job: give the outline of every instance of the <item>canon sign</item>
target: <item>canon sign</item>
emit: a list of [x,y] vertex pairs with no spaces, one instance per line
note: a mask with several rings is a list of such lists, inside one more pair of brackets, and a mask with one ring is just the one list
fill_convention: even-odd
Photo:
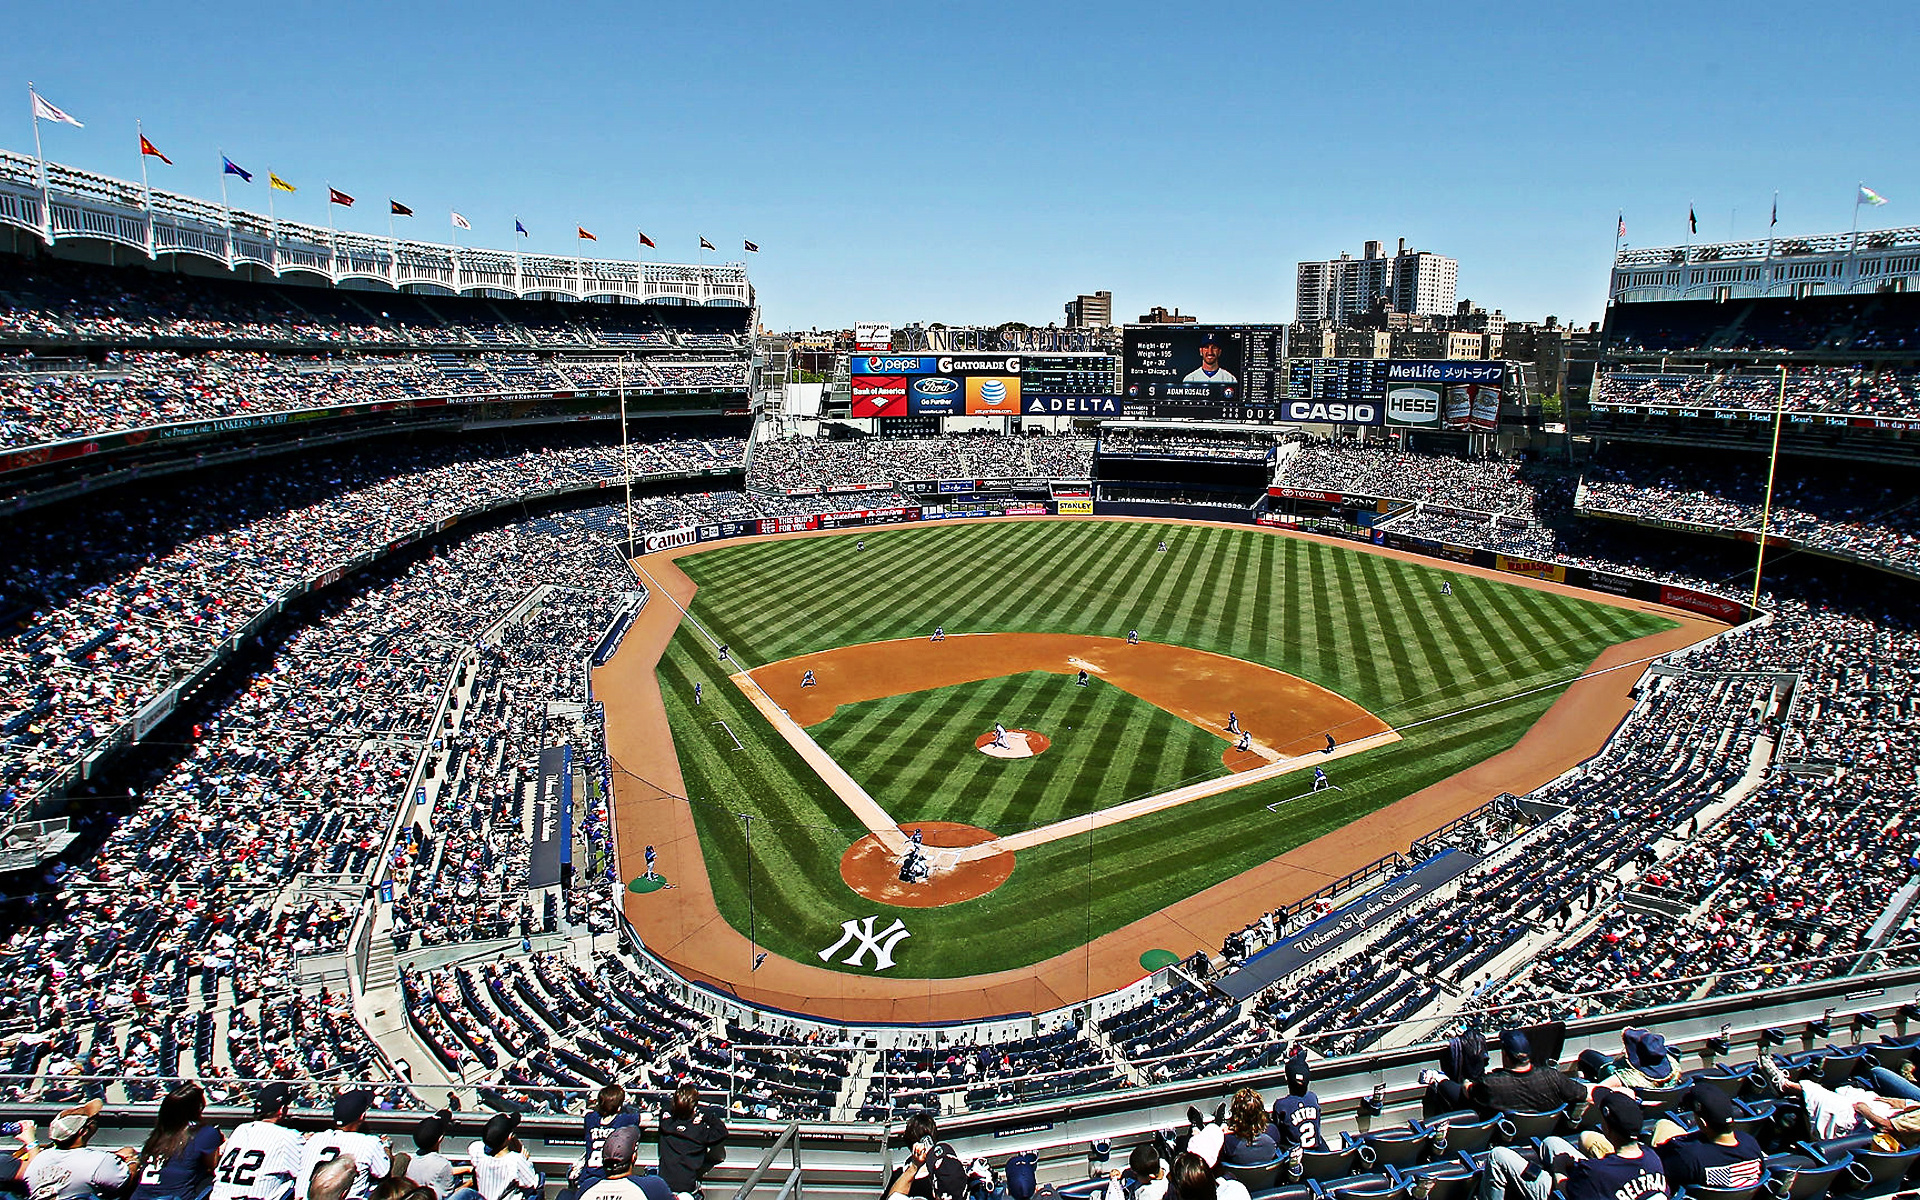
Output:
[[1387,393],[1388,418],[1395,423],[1408,424],[1434,424],[1438,422],[1441,409],[1440,394],[1433,389],[1412,387],[1395,387]]
[[693,526],[685,526],[674,529],[646,534],[643,542],[646,553],[653,553],[663,550],[695,544],[698,539],[697,529]]
[[1383,423],[1380,405],[1368,402],[1287,401],[1284,408],[1284,419],[1290,422],[1340,424],[1379,425]]

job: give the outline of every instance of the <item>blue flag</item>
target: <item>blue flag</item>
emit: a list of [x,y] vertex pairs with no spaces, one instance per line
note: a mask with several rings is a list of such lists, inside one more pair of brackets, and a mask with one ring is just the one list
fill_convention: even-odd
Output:
[[515,231],[517,235],[530,236],[529,232],[517,218],[515,224]]
[[244,182],[250,183],[253,174],[241,168],[223,155],[223,174],[240,176]]

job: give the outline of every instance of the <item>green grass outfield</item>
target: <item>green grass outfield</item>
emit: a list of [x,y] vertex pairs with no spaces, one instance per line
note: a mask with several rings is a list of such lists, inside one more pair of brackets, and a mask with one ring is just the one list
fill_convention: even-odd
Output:
[[[693,615],[747,667],[825,648],[923,635],[942,624],[948,633],[1026,631],[1119,636],[1136,627],[1144,639],[1227,654],[1301,676],[1352,699],[1396,727],[1442,714],[1402,743],[1339,762],[1331,773],[1343,789],[1293,801],[1275,815],[1264,805],[1303,791],[1294,779],[1269,781],[1020,853],[1014,875],[994,893],[940,909],[888,909],[847,889],[839,875],[839,858],[862,829],[728,680],[705,637],[683,624],[659,665],[684,776],[721,914],[748,933],[746,822],[752,816],[754,934],[765,948],[810,964],[839,937],[844,919],[878,915],[881,929],[898,915],[912,933],[895,950],[892,977],[957,977],[1025,966],[1070,949],[1287,851],[1510,747],[1551,704],[1562,688],[1486,707],[1474,706],[1577,676],[1608,645],[1671,628],[1670,621],[1622,608],[1241,527],[1163,526],[1144,522],[951,523],[725,546],[679,559],[699,586]],[[851,706],[815,730],[822,743],[899,819],[957,819],[1003,832],[1165,789],[1160,782],[1196,769],[1218,774],[1220,744],[1143,703],[1101,699],[1104,688],[1077,689],[1065,676],[1021,702],[1048,711],[1080,705],[1114,732],[1072,763],[1063,749],[1023,764],[1028,772],[983,771],[971,737],[998,719],[993,681]],[[1054,784],[1042,796],[1022,783],[1058,752]],[[955,724],[964,736],[934,745],[929,730]],[[705,704],[691,706],[692,685],[704,684]]]

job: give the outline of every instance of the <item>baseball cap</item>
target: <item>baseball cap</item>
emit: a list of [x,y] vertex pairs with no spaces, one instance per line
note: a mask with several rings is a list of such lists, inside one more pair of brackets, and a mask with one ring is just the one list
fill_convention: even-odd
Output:
[[1500,1046],[1503,1053],[1513,1058],[1531,1057],[1531,1044],[1525,1033],[1520,1030],[1505,1030],[1500,1035]]
[[602,1161],[607,1167],[629,1164],[634,1160],[639,1138],[638,1126],[628,1125],[614,1129],[607,1135],[602,1147]]
[[1593,1097],[1600,1107],[1603,1117],[1608,1124],[1635,1139],[1639,1137],[1644,1124],[1644,1113],[1638,1098],[1631,1093],[1613,1089],[1597,1089]]
[[1224,345],[1224,339],[1217,333],[1209,332],[1202,335],[1197,344],[1201,346],[1211,345],[1218,346]]
[[1699,1117],[1702,1123],[1712,1132],[1721,1133],[1732,1127],[1734,1119],[1732,1100],[1726,1092],[1714,1085],[1695,1083],[1689,1089],[1687,1104]]
[[1188,1143],[1187,1150],[1201,1158],[1208,1167],[1213,1167],[1218,1162],[1224,1143],[1225,1132],[1220,1125],[1207,1125],[1194,1133]]
[[360,1119],[371,1108],[375,1095],[371,1089],[356,1089],[344,1093],[337,1097],[333,1104],[332,1113],[333,1122],[337,1125],[344,1125]]
[[[488,1121],[483,1134],[483,1142],[489,1151],[496,1151],[503,1147],[512,1136],[520,1121],[520,1112],[501,1112],[493,1115]],[[603,1157],[605,1152],[603,1145]]]
[[1308,1084],[1311,1080],[1311,1070],[1307,1059],[1302,1055],[1296,1054],[1288,1059],[1285,1070],[1287,1080],[1291,1084]]
[[451,1110],[442,1109],[419,1121],[412,1134],[415,1144],[424,1151],[440,1142],[444,1137],[451,1119]]
[[262,1116],[270,1116],[284,1111],[290,1103],[291,1091],[286,1083],[276,1081],[267,1084],[260,1088],[256,1096],[256,1113]]
[[1623,1031],[1622,1037],[1628,1060],[1633,1067],[1642,1071],[1664,1067],[1668,1060],[1667,1047],[1662,1035],[1645,1029],[1629,1028]]
[[103,1099],[95,1098],[82,1105],[64,1110],[48,1124],[48,1137],[55,1142],[63,1142],[79,1136],[90,1122],[101,1112],[104,1105]]

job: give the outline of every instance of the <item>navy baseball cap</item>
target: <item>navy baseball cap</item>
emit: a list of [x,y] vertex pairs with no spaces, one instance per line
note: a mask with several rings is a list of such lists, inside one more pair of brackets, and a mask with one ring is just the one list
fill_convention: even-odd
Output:
[[1525,1033],[1520,1030],[1505,1030],[1500,1035],[1500,1046],[1503,1053],[1516,1058],[1531,1057],[1531,1044]]
[[333,1120],[336,1125],[344,1125],[360,1119],[372,1106],[375,1094],[369,1089],[355,1089],[342,1094],[334,1102],[332,1112]]
[[1600,1107],[1605,1122],[1631,1138],[1638,1139],[1644,1126],[1645,1115],[1637,1096],[1629,1092],[1611,1089],[1597,1089],[1593,1097]]
[[1309,1064],[1305,1056],[1296,1054],[1287,1061],[1285,1072],[1289,1083],[1304,1084],[1311,1082],[1311,1072]]
[[286,1083],[276,1081],[267,1084],[260,1089],[256,1097],[256,1112],[263,1116],[270,1116],[285,1111],[290,1101],[291,1091]]
[[1734,1113],[1732,1101],[1728,1094],[1717,1086],[1696,1083],[1690,1086],[1687,1104],[1709,1130],[1715,1133],[1723,1133],[1732,1127],[1734,1122]]

